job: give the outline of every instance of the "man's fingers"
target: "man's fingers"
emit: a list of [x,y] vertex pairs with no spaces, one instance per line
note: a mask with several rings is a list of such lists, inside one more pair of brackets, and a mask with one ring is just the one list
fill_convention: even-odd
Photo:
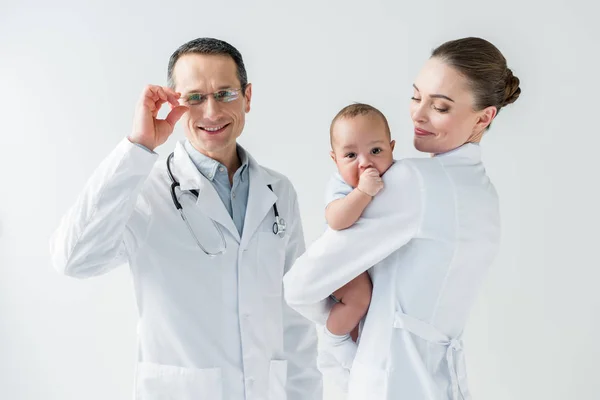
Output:
[[164,103],[168,102],[174,105],[176,105],[177,94],[170,89],[159,86],[153,85],[147,85],[143,93],[144,99],[144,104],[148,106],[148,101],[153,101],[155,109],[159,109]]
[[156,100],[160,99],[162,105],[164,102],[168,102],[175,107],[179,105],[178,100],[180,97],[180,93],[175,92],[172,88],[157,86],[156,87],[152,87],[152,91],[155,92],[158,97]]
[[145,107],[152,112],[156,111],[157,107],[157,105],[155,101],[152,97],[153,96],[145,95],[142,101],[143,106]]
[[188,109],[189,108],[185,106],[181,106],[177,106],[172,108],[172,109],[165,119],[172,127],[174,127],[176,123],[181,117]]
[[172,89],[167,87],[162,88],[165,93],[166,93],[167,97],[169,103],[175,107],[179,106],[179,99],[181,96],[181,94]]
[[158,87],[156,91],[157,94],[159,98],[165,102],[169,101],[167,95],[163,89],[164,88]]
[[147,97],[155,101],[159,98],[158,93],[158,89],[161,87],[154,85],[147,85],[144,90],[143,92],[143,96]]
[[169,93],[167,93],[168,99],[168,101],[172,107],[176,107],[180,105],[178,99],[179,101],[179,94],[173,95],[175,94]]
[[180,95],[181,94],[177,92],[173,89],[168,87],[163,87],[163,90],[169,95],[170,95],[174,96],[178,98]]

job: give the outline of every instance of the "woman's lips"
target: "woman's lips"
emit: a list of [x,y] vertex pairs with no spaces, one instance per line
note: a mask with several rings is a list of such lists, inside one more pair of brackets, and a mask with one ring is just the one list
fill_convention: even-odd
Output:
[[430,132],[420,128],[415,128],[415,130],[414,131],[416,136],[425,136],[434,135],[434,133]]

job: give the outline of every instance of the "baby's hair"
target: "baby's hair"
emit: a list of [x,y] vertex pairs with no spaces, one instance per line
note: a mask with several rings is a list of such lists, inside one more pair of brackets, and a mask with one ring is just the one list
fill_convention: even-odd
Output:
[[330,142],[333,147],[333,129],[336,122],[341,119],[346,118],[350,119],[355,117],[359,115],[368,115],[369,113],[373,113],[379,116],[383,120],[388,137],[391,141],[391,133],[388,122],[386,118],[383,113],[376,108],[370,105],[362,103],[355,103],[347,106],[341,109],[333,119],[330,126]]

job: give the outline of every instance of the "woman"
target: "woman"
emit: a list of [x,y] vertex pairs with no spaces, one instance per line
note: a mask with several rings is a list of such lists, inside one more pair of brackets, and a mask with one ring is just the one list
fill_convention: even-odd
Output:
[[[453,399],[469,399],[461,337],[470,310],[482,281],[498,250],[500,235],[500,223],[497,194],[481,162],[479,142],[500,110],[517,99],[520,93],[519,80],[513,75],[500,51],[489,42],[478,38],[465,38],[448,42],[435,49],[415,81],[410,113],[414,124],[414,145],[419,151],[431,153],[433,157],[397,161],[383,176],[385,186],[353,227],[342,231],[327,230],[299,259],[284,279],[286,299],[293,308],[319,324],[323,324],[331,307],[329,295],[372,266],[373,295],[369,311],[363,325],[357,354],[349,374],[348,399]],[[320,360],[322,370],[329,373],[327,349],[321,349]]]

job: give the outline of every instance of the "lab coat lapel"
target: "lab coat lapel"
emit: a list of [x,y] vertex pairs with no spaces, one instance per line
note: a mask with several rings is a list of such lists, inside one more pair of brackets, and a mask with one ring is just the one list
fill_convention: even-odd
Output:
[[208,217],[214,220],[222,226],[239,242],[240,236],[232,219],[215,189],[209,180],[201,174],[193,163],[182,144],[178,142],[175,149],[173,161],[175,178],[179,180],[181,190],[198,190],[199,194],[196,204],[201,211]]
[[272,221],[275,222],[273,210],[273,206],[277,200],[277,196],[266,186],[274,183],[279,179],[269,174],[248,154],[249,168],[249,188],[248,201],[240,248],[245,249],[253,235],[267,214],[272,213]]

